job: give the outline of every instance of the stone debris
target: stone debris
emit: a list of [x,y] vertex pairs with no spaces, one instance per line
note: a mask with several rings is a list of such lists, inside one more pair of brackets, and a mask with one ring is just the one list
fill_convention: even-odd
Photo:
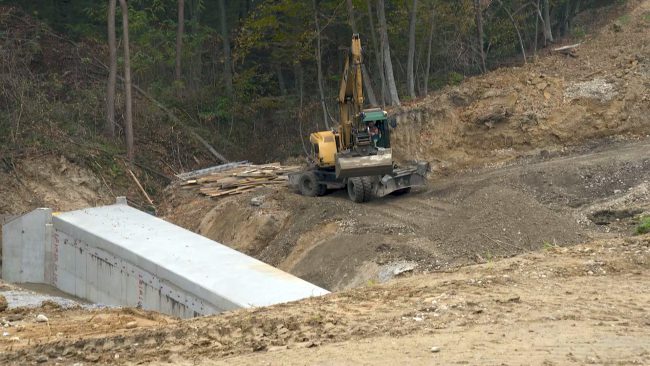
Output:
[[589,81],[574,83],[567,88],[564,95],[565,101],[570,100],[583,98],[599,100],[601,102],[611,101],[617,94],[613,84],[610,83],[603,79],[597,78]]

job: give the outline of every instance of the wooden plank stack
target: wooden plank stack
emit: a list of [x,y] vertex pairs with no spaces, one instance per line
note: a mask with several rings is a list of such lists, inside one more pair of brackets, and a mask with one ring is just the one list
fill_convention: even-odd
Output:
[[236,195],[262,187],[285,185],[288,183],[288,173],[297,172],[303,169],[299,166],[283,166],[279,163],[272,163],[263,165],[243,164],[226,170],[222,170],[204,175],[185,180],[181,184],[182,187],[188,189],[197,189],[202,194],[211,197],[219,197]]

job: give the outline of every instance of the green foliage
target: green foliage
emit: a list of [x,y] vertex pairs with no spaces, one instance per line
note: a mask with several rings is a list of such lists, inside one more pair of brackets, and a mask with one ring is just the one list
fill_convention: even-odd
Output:
[[447,83],[450,85],[458,85],[463,81],[465,77],[461,74],[456,72],[449,72],[447,76]]
[[630,16],[626,14],[622,16],[617,19],[617,23],[621,24],[622,25],[627,25],[630,21],[631,20]]
[[640,218],[640,221],[636,229],[636,233],[640,235],[650,233],[650,216],[644,216]]
[[[280,0],[225,1],[225,13],[221,13],[215,1],[195,0],[185,2],[185,29],[181,59],[181,80],[174,80],[178,0],[129,0],[130,43],[133,81],[194,126],[234,150],[238,146],[265,146],[261,139],[277,147],[281,154],[302,151],[301,137],[318,127],[316,121],[304,117],[299,127],[296,116],[319,115],[320,103],[316,70],[316,40],[321,41],[325,101],[330,113],[336,118],[336,96],[351,32],[345,0],[319,0],[315,11],[312,1]],[[104,120],[105,76],[97,61],[106,62],[106,27],[107,1],[85,0],[50,1],[34,0],[0,0],[1,4],[19,6],[28,14],[43,21],[48,25],[29,27],[28,34],[13,34],[13,27],[0,28],[0,41],[12,44],[11,36],[24,41],[12,54],[15,60],[1,60],[2,75],[11,75],[11,82],[5,82],[0,99],[0,117],[0,144],[16,145],[26,141],[56,149],[56,143],[38,138],[40,129],[61,130],[69,137],[89,140],[101,133]],[[521,33],[527,53],[540,37],[541,27],[536,28],[537,16],[528,0],[481,1],[485,37],[478,41],[473,1],[420,0],[417,8],[415,70],[418,86],[424,85],[425,71],[429,63],[428,91],[459,84],[469,75],[478,73],[478,46],[486,50],[488,68],[521,59],[517,28]],[[412,0],[386,1],[387,27],[398,90],[405,100],[409,15]],[[380,73],[376,60],[379,50],[370,30],[371,18],[376,35],[379,28],[375,1],[371,1],[372,12],[368,15],[368,1],[353,0],[355,21],[362,38],[364,58],[376,95],[380,94]],[[221,33],[222,15],[226,21],[228,38],[232,53],[233,94],[229,96],[224,85],[224,38]],[[66,49],[66,58],[51,60],[59,43],[44,40],[51,28],[65,38],[84,44],[81,49]],[[550,0],[553,29],[561,28],[568,0]],[[146,105],[137,101],[136,106],[141,109],[136,126],[153,118]],[[580,8],[586,10],[613,3],[605,0],[584,0]],[[118,5],[116,27],[121,56],[121,11]],[[585,27],[577,26],[572,29],[573,37],[585,37]],[[427,56],[431,23],[434,27],[430,61]],[[284,158],[271,156],[260,147],[262,159]],[[617,22],[627,25],[630,17],[622,16]],[[321,32],[316,34],[315,15],[319,20]],[[64,67],[66,63],[74,63],[74,67]],[[650,12],[643,15],[650,22]],[[21,105],[26,99],[35,102]],[[243,147],[245,154],[254,153]],[[19,65],[22,71],[14,73]]]
[[642,16],[643,18],[646,22],[650,22],[650,12],[645,12]]
[[543,249],[547,251],[554,249],[558,247],[556,243],[552,243],[548,241],[544,241],[543,244]]

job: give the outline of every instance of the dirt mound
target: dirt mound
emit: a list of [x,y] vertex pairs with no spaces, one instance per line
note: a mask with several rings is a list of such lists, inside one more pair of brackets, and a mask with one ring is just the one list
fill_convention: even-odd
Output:
[[0,214],[21,214],[38,207],[49,207],[55,210],[66,211],[109,203],[113,201],[107,187],[94,173],[71,162],[62,156],[42,156],[37,158],[25,159],[15,162],[7,160],[2,160],[0,176],[0,196],[5,197],[0,203]]
[[3,181],[0,185],[0,190],[7,199],[0,202],[0,212],[13,213],[17,214],[25,212],[37,207],[51,207],[56,210],[71,210],[98,204],[107,197],[102,197],[103,186],[100,180],[90,171],[80,168],[63,157],[46,156],[38,158],[23,160],[17,163],[5,163],[3,173],[0,177]]
[[[650,112],[650,49],[646,36],[650,30],[650,6],[646,3],[631,2],[629,13],[596,30],[596,34],[577,40],[566,40],[567,44],[582,41],[574,58],[548,50],[546,55],[521,67],[499,69],[485,75],[468,79],[460,85],[446,88],[412,104],[393,111],[400,125],[393,135],[395,151],[404,160],[415,158],[435,162],[437,169],[466,167],[488,162],[503,161],[543,149],[552,150],[567,145],[576,145],[592,139],[615,135],[629,135],[644,136],[650,133],[650,123],[647,117]],[[614,14],[621,11],[616,4],[604,10]],[[592,15],[608,19],[613,18],[605,14]]]
[[[460,256],[478,255],[485,259],[489,259],[494,256],[506,256],[522,252],[539,249],[544,245],[562,245],[579,242],[583,237],[579,234],[584,231],[571,216],[553,211],[540,203],[531,196],[520,191],[495,185],[491,185],[476,191],[462,201],[452,215],[441,218],[438,224],[442,241]],[[482,247],[483,253],[476,249]]]

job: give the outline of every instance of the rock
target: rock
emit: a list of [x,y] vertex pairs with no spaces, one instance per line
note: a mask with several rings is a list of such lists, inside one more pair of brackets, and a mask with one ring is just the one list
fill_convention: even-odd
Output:
[[137,327],[138,325],[136,321],[130,321],[132,322],[128,322],[125,326],[126,329],[133,329]]
[[0,295],[0,312],[1,312],[5,311],[8,307],[8,303],[6,299],[3,295]]
[[38,314],[35,320],[37,322],[48,322],[49,320],[46,316],[42,314]]
[[264,196],[256,196],[258,197],[254,197],[250,200],[250,204],[253,206],[261,206],[264,202]]
[[14,322],[19,321],[24,319],[24,315],[19,313],[20,314],[10,314],[6,317],[7,321],[12,322]]
[[100,356],[96,354],[89,354],[85,356],[84,359],[89,362],[98,362],[100,358]]
[[37,363],[43,363],[48,361],[50,359],[45,355],[41,355],[37,356],[36,359],[35,359]]
[[284,350],[288,349],[288,346],[286,345],[282,345],[284,346],[276,346],[268,347],[267,351],[270,352],[274,352],[282,350]]
[[440,352],[441,348],[436,346],[432,346],[434,347],[431,347],[430,351],[433,353],[437,353]]

